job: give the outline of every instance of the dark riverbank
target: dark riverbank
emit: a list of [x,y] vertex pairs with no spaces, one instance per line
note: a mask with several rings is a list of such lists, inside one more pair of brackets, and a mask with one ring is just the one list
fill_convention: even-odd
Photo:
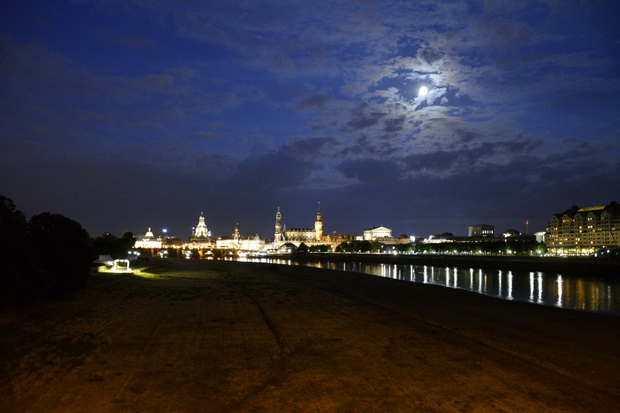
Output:
[[0,412],[206,412],[516,412],[620,412],[620,318],[503,300],[459,290],[347,272],[304,267],[220,261],[171,259],[157,260],[155,266],[129,274],[94,274],[90,287],[69,300],[44,302],[0,315]]
[[343,254],[314,253],[302,255],[285,255],[269,256],[274,258],[293,259],[301,263],[325,260],[340,262],[360,262],[438,266],[443,266],[469,268],[479,268],[491,270],[530,271],[538,271],[553,274],[557,274],[581,276],[611,277],[616,278],[620,277],[620,260],[610,260],[591,257],[518,257],[492,256],[462,256],[440,255],[402,255],[380,254]]

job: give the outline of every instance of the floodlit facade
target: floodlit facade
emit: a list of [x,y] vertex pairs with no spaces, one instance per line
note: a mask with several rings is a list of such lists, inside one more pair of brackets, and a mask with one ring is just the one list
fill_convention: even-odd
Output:
[[601,248],[620,246],[620,206],[617,202],[613,202],[608,205],[580,208],[575,206],[562,213],[552,214],[546,229],[545,240],[550,253],[561,255],[581,255],[590,254]]
[[265,240],[260,239],[259,235],[251,236],[242,236],[240,230],[239,224],[237,223],[232,236],[220,236],[216,241],[216,248],[221,249],[232,249],[244,251],[263,251],[265,247]]
[[364,230],[363,240],[372,241],[380,239],[392,239],[392,230],[388,228],[381,226],[377,226],[379,227],[375,227],[368,229]]
[[286,229],[282,221],[282,216],[279,206],[276,215],[275,229],[274,236],[274,243],[277,248],[285,243],[291,243],[297,245],[304,243],[308,245],[320,243],[324,241],[323,232],[323,224],[319,205],[314,226],[314,228],[298,228]]
[[159,237],[157,239],[154,235],[150,227],[143,237],[136,237],[138,238],[134,244],[134,248],[157,249],[162,249],[163,239]]
[[202,212],[201,212],[198,225],[195,228],[192,235],[192,239],[197,240],[205,240],[209,238],[210,238],[211,234],[205,222],[205,218]]

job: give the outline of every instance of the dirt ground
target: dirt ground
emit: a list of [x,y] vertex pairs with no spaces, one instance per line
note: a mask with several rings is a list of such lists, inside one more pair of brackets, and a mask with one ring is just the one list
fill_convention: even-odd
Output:
[[307,268],[228,262],[169,260],[136,274],[100,274],[93,277],[87,289],[64,301],[47,302],[0,313],[0,412],[491,412],[620,412],[620,318],[500,300],[449,288],[403,282],[364,275]]

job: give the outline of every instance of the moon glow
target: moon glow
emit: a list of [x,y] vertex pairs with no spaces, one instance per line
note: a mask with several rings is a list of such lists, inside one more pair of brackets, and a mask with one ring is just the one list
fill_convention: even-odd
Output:
[[428,88],[426,86],[422,86],[419,88],[418,97],[422,97],[428,94]]

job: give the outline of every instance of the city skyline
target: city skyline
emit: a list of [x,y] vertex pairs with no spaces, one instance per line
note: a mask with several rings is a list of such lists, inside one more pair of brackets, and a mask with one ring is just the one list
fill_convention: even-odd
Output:
[[493,224],[498,232],[510,229],[532,233],[544,230],[550,216],[573,206],[607,205],[620,195],[620,10],[619,2],[493,1],[265,1],[189,2],[92,0],[49,2],[9,0],[0,7],[0,92],[0,193],[10,198],[28,216],[49,210],[80,222],[91,235],[129,231],[139,234],[154,225],[185,238],[202,210],[214,234],[229,234],[238,222],[245,234],[273,235],[273,216],[278,205],[292,227],[312,224],[317,200],[321,202],[326,232],[355,234],[373,226],[391,227],[395,235],[466,234],[469,225]]
[[[243,226],[240,222],[236,222],[230,226],[229,232],[217,233],[211,230],[211,224],[204,212],[201,212],[195,220],[199,223],[185,228],[182,233],[164,226],[149,226],[143,230],[129,230],[136,236],[143,237],[145,233],[153,233],[153,237],[168,237],[184,239],[196,238],[195,233],[196,229],[201,227],[203,232],[207,229],[209,238],[216,239],[219,237],[229,237],[234,235],[235,230],[240,229],[241,236],[254,236],[258,235],[262,240],[274,239],[275,228],[277,219],[275,213],[272,222],[272,231],[266,234],[256,233],[249,233],[243,230]],[[308,222],[293,223],[293,225],[288,225],[285,214],[282,213],[281,231],[298,230],[303,230],[314,231],[315,222],[310,217]],[[365,231],[376,228],[385,227],[381,224],[364,226],[351,233],[339,233],[329,228],[329,221],[322,220],[323,224],[327,224],[326,231],[323,231],[323,235],[331,235],[362,236]],[[436,232],[425,234],[409,234],[397,231],[398,229],[389,228],[393,233],[393,237],[397,238],[404,234],[408,237],[413,236],[417,238],[433,235],[440,235],[442,232]],[[513,230],[513,228],[494,228],[495,236],[500,235],[507,230]],[[494,224],[471,224],[469,227],[482,225],[494,227]],[[457,236],[467,235],[468,227],[462,232],[465,233],[453,234]],[[528,231],[520,231],[523,235]],[[279,207],[276,211],[281,212]],[[221,224],[217,227],[224,227]],[[121,234],[112,234],[118,236]]]

